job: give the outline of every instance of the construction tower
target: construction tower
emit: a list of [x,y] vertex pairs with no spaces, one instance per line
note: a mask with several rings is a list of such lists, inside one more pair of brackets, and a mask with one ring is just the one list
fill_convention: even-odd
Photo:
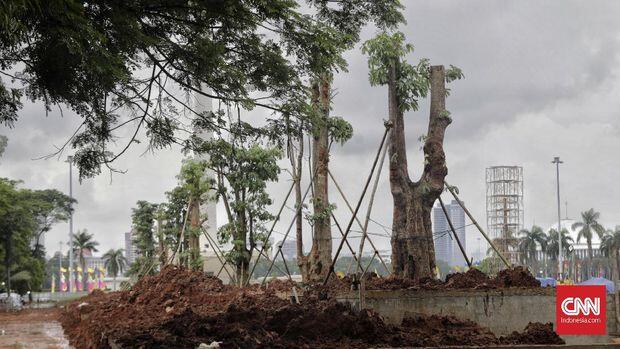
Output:
[[511,264],[517,264],[519,260],[518,251],[518,237],[520,232],[523,228],[523,216],[524,212],[523,199],[523,168],[519,166],[494,166],[486,168],[486,198],[487,228],[491,238],[497,247]]

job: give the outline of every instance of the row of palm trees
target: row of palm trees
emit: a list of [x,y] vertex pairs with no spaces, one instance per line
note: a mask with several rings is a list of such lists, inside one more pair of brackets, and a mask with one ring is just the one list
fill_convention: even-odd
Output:
[[[72,251],[73,250],[74,255],[78,258],[78,262],[82,269],[82,273],[86,273],[86,255],[92,255],[93,252],[98,252],[97,246],[100,244],[94,240],[93,234],[89,234],[86,229],[79,230],[74,236]],[[104,267],[108,275],[112,275],[114,279],[123,273],[126,269],[128,264],[124,254],[124,249],[111,249],[103,255]],[[87,279],[83,276],[84,288]]]
[[[525,265],[530,266],[532,270],[538,271],[541,262],[545,262],[545,270],[547,270],[548,260],[556,262],[553,265],[557,264],[559,248],[559,240],[562,239],[562,247],[564,256],[570,257],[574,250],[573,245],[576,243],[565,228],[558,234],[558,230],[552,229],[546,234],[539,226],[534,226],[530,229],[524,229],[519,234],[519,238],[515,240],[515,246],[513,246],[519,253],[521,263]],[[584,240],[587,246],[588,270],[586,272],[588,276],[592,277],[594,253],[592,246],[592,241],[596,235],[601,240],[600,251],[602,255],[610,259],[612,274],[617,278],[619,252],[620,248],[620,227],[616,227],[614,231],[606,229],[599,223],[600,217],[600,213],[591,208],[591,209],[581,213],[581,220],[573,224],[571,228],[578,231],[576,244]],[[542,261],[538,260],[542,255]]]

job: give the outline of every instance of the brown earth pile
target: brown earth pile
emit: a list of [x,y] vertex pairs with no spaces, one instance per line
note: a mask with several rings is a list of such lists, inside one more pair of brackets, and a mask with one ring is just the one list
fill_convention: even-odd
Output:
[[446,280],[444,286],[445,288],[456,289],[479,288],[487,288],[492,287],[492,280],[485,274],[477,269],[473,268],[464,273],[455,273],[447,275]]
[[514,332],[508,336],[499,338],[500,344],[564,344],[564,341],[554,332],[552,323],[548,323],[544,324],[540,323],[528,323],[528,324],[523,332]]
[[514,287],[540,287],[540,282],[525,268],[521,266],[517,266],[512,268],[508,269],[501,270],[498,274],[493,280],[493,282],[496,286],[501,288]]
[[[448,275],[445,281],[434,279],[426,278],[417,283],[411,280],[399,278],[391,276],[383,278],[374,275],[366,275],[365,288],[368,290],[397,290],[414,289],[431,290],[454,289],[492,289],[516,287],[527,288],[540,288],[540,283],[526,268],[519,266],[500,271],[493,279],[478,269],[472,268],[463,273],[453,273]],[[352,277],[347,276],[341,279],[334,277],[330,280],[327,287],[331,293],[339,291],[349,291],[354,281]]]
[[411,346],[422,347],[453,346],[485,346],[498,344],[498,339],[489,329],[480,327],[478,324],[468,320],[461,320],[451,316],[444,316],[433,315],[429,316],[417,316],[405,318],[401,326],[410,342],[407,344]]
[[[129,291],[109,293],[96,292],[67,306],[61,316],[61,322],[71,343],[78,348],[195,348],[202,343],[221,342],[220,348],[364,348],[374,346],[432,346],[459,344],[486,345],[500,342],[488,329],[481,328],[475,323],[442,316],[421,316],[406,319],[400,327],[387,324],[373,311],[354,312],[347,305],[314,297],[304,297],[302,304],[293,304],[276,296],[274,289],[289,286],[273,284],[273,289],[264,290],[223,285],[218,279],[184,269],[168,266],[160,274],[142,279]],[[541,336],[533,323],[529,332],[509,335],[510,340],[519,341],[521,334],[524,341]],[[541,335],[547,340],[546,334]]]

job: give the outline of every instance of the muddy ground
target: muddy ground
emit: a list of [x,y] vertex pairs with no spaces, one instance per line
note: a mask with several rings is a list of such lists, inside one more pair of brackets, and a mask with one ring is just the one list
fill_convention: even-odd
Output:
[[70,349],[69,341],[64,337],[63,330],[58,320],[61,310],[57,308],[51,308],[49,309],[28,309],[17,312],[6,312],[0,311],[0,348],[42,349]]
[[[277,290],[290,290],[292,284],[285,282],[272,284],[267,290],[254,287],[244,289],[222,284],[218,279],[175,267],[167,267],[160,274],[142,279],[129,291],[109,293],[98,292],[68,305],[61,315],[61,322],[70,341],[76,348],[195,348],[202,343],[220,342],[220,348],[349,348],[460,345],[490,345],[504,343],[514,344],[521,343],[554,344],[563,342],[553,331],[551,324],[531,324],[526,331],[502,338],[472,322],[444,316],[421,316],[405,319],[400,326],[388,325],[373,311],[366,310],[359,312],[330,298],[323,289],[308,289],[301,304],[294,304],[275,295]],[[469,283],[469,279],[478,278],[489,287],[499,287],[500,283],[514,285],[527,284],[516,279],[527,278],[517,270],[500,279],[486,280],[474,272],[452,277],[444,283],[436,283],[433,287],[459,287]],[[334,280],[330,285],[337,288],[343,280]],[[398,281],[382,279],[384,283],[393,285]]]

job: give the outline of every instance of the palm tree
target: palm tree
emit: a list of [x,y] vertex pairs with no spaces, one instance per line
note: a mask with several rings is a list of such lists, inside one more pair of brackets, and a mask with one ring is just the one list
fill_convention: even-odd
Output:
[[615,285],[620,277],[618,273],[620,269],[619,267],[620,247],[620,226],[616,226],[615,230],[608,230],[602,238],[601,241],[600,250],[603,255],[609,258],[610,262],[612,277]]
[[582,222],[577,222],[572,225],[572,230],[580,229],[577,236],[577,244],[583,238],[585,238],[587,243],[589,264],[588,269],[588,275],[592,276],[590,272],[593,256],[592,246],[592,242],[593,234],[596,233],[601,240],[605,232],[605,230],[601,224],[598,221],[600,217],[600,213],[591,208],[587,211],[581,213]]
[[120,274],[122,274],[127,265],[127,261],[124,255],[124,249],[111,249],[103,255],[104,262],[104,266],[109,274],[113,275],[114,281],[114,290],[116,290],[116,277]]
[[520,231],[520,236],[518,244],[518,250],[520,254],[522,262],[527,265],[531,265],[535,276],[538,272],[537,245],[540,246],[543,254],[545,253],[547,246],[547,238],[542,228],[534,225],[530,230],[524,229]]
[[[547,244],[547,254],[549,258],[553,261],[557,261],[559,253],[559,244],[558,233],[556,229],[551,229],[548,231]],[[573,244],[574,242],[568,231],[562,228],[561,233],[563,255],[568,256],[572,253],[573,249]]]
[[82,269],[83,282],[85,287],[86,279],[84,276],[86,269],[85,252],[88,251],[92,254],[92,252],[96,252],[98,251],[96,247],[100,244],[93,240],[93,234],[89,234],[86,229],[78,230],[74,237],[73,244],[73,253],[77,254],[80,265]]

